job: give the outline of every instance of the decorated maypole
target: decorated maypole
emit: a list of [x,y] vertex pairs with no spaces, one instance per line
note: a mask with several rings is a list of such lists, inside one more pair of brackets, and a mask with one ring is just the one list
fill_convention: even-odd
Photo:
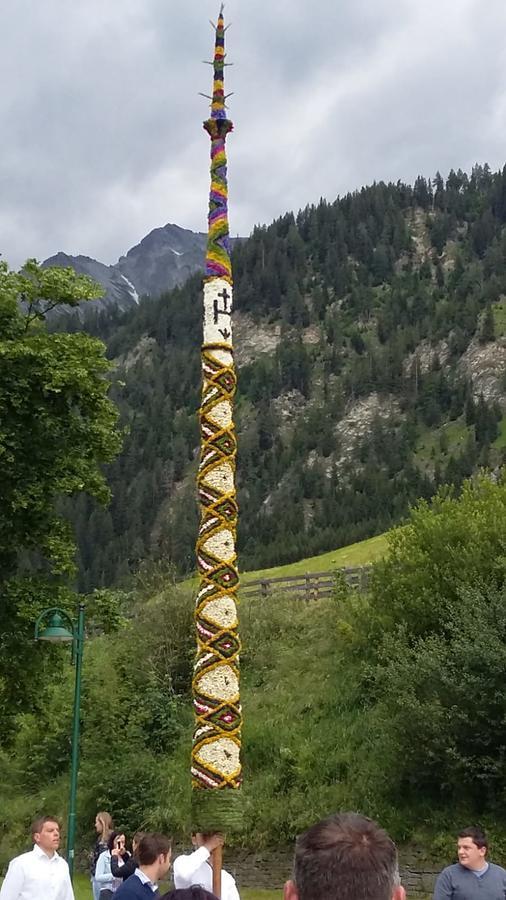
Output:
[[210,118],[203,123],[211,141],[211,183],[209,199],[208,236],[204,285],[204,310],[202,360],[203,381],[200,414],[201,451],[197,482],[200,511],[200,524],[196,552],[200,581],[195,613],[197,648],[192,687],[196,720],[192,751],[192,824],[196,831],[208,833],[232,830],[240,823],[241,747],[241,712],[239,690],[239,660],[240,642],[238,632],[237,603],[238,574],[235,549],[238,512],[235,487],[236,441],[233,417],[233,404],[236,387],[232,340],[232,275],[229,237],[226,138],[233,126],[226,114],[224,89],[225,31],[222,6],[215,31],[214,76]]

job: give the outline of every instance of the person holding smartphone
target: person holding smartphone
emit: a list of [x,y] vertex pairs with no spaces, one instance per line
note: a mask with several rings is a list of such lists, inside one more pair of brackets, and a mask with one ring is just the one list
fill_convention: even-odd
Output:
[[122,879],[114,876],[112,872],[111,865],[112,853],[116,851],[118,856],[125,857],[125,861],[129,859],[130,854],[126,851],[125,844],[125,834],[121,831],[113,831],[109,837],[108,842],[107,850],[103,851],[98,858],[95,871],[95,881],[100,889],[99,900],[109,900],[117,890],[122,883]]
[[135,833],[132,839],[132,852],[131,856],[128,852],[122,852],[120,847],[111,849],[111,869],[112,873],[116,878],[120,878],[124,881],[134,873],[138,866],[137,854],[139,843],[145,833],[140,831]]

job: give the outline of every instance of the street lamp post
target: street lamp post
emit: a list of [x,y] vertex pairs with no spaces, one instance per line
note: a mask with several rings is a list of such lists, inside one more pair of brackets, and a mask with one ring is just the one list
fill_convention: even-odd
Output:
[[[75,678],[72,733],[70,788],[67,836],[67,860],[71,879],[73,879],[75,844],[76,808],[77,785],[79,762],[80,707],[82,665],[84,641],[84,603],[80,601],[78,609],[78,618],[77,625],[65,611],[55,607],[43,611],[39,616],[35,624],[35,640],[43,640],[55,643],[62,642],[72,642],[72,662],[75,666]],[[41,630],[41,625],[44,621],[48,621],[46,627]]]

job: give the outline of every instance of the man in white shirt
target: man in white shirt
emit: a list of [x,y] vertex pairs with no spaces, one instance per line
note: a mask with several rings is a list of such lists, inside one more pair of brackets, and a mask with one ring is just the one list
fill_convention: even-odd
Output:
[[[222,834],[207,834],[197,833],[192,836],[192,842],[196,849],[191,854],[181,855],[174,860],[173,867],[174,884],[176,889],[187,888],[197,884],[212,893],[213,889],[212,851],[223,844],[224,839]],[[221,900],[240,900],[235,880],[226,870],[222,869],[221,876]]]
[[60,841],[60,831],[58,822],[52,816],[43,816],[33,822],[31,830],[34,846],[32,850],[14,858],[9,865],[8,870],[0,891],[0,900],[75,900],[67,863],[57,852]]

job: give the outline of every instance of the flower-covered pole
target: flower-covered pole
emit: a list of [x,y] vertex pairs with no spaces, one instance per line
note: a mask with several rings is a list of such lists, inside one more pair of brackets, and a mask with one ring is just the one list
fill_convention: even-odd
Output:
[[202,360],[203,381],[200,414],[201,451],[197,482],[200,511],[200,525],[196,550],[200,581],[195,613],[197,651],[192,686],[196,722],[192,750],[192,818],[195,831],[209,833],[234,830],[240,824],[241,746],[242,720],[239,691],[239,641],[236,594],[239,582],[235,549],[238,512],[235,487],[236,441],[233,417],[233,404],[236,387],[231,320],[233,290],[229,239],[226,137],[233,127],[226,114],[224,89],[225,31],[222,6],[215,31],[214,78],[210,118],[203,123],[211,141],[211,183],[209,199],[208,236],[204,285],[204,310]]

